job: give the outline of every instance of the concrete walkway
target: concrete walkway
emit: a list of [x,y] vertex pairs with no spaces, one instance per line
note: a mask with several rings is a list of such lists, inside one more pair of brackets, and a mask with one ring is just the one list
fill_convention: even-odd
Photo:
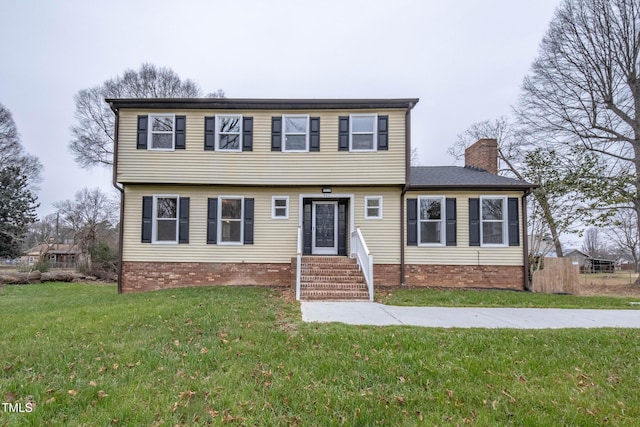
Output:
[[412,307],[390,306],[369,302],[313,302],[301,302],[302,319],[306,322],[337,322],[355,325],[372,325],[376,326],[393,325],[402,325],[449,328],[504,328],[527,329],[570,328],[596,328],[605,327],[640,328],[640,310],[559,309],[503,308],[478,308]]

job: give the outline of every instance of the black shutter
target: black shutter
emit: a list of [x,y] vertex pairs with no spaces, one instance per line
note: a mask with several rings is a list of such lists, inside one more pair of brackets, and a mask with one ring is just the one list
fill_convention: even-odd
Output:
[[320,152],[320,117],[310,117],[310,142],[309,151],[314,152]]
[[312,251],[312,204],[311,200],[304,200],[303,203],[303,255],[311,255]]
[[272,134],[271,151],[282,151],[282,121],[282,117],[272,117]]
[[387,151],[388,149],[388,116],[378,116],[378,132],[377,139],[378,145],[377,149]]
[[508,238],[509,246],[520,246],[519,231],[519,208],[518,204],[519,200],[518,198],[508,198]]
[[339,116],[339,142],[338,151],[349,151],[349,116]]
[[244,244],[254,244],[254,198],[244,198]]
[[186,116],[175,116],[175,149],[186,149]]
[[418,224],[417,217],[418,213],[417,204],[417,199],[413,198],[414,199],[407,199],[407,210],[406,214],[407,218],[407,246],[417,246],[418,242],[417,233],[418,235]]
[[142,220],[141,243],[151,243],[152,237],[152,221],[153,201],[153,197],[149,196],[144,196],[142,199]]
[[148,115],[142,115],[137,118],[137,142],[136,149],[147,149],[148,125]]
[[207,244],[217,244],[217,206],[218,198],[208,198],[207,209]]
[[480,221],[480,198],[469,198],[469,246],[480,246]]
[[347,200],[339,200],[338,203],[338,255],[343,256],[347,255],[347,215]]
[[253,135],[253,117],[243,117],[243,126],[242,147],[242,151],[252,151]]
[[457,246],[457,213],[456,198],[447,198],[446,201],[446,246]]
[[212,151],[215,150],[215,116],[209,116],[204,118],[205,122],[205,131],[204,150],[208,150]]
[[190,199],[181,197],[179,199],[179,237],[178,242],[181,244],[189,244],[189,211]]

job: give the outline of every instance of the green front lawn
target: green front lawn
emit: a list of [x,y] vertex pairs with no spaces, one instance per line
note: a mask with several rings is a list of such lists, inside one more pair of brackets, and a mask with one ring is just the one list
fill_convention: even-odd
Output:
[[0,407],[0,426],[27,425],[233,425],[444,425],[637,425],[640,415],[640,330],[618,329],[547,330],[473,330],[406,327],[360,327],[337,324],[302,324],[298,304],[279,299],[277,290],[261,288],[210,288],[184,289],[117,296],[114,286],[67,284],[24,285],[0,288],[0,402],[34,406],[30,413],[10,413]]
[[587,296],[559,295],[525,292],[498,290],[467,290],[463,289],[457,290],[404,288],[406,289],[393,289],[386,292],[377,292],[376,301],[387,305],[408,306],[474,307],[503,307],[526,308],[566,308],[599,309],[640,309],[640,298],[634,298],[610,296]]

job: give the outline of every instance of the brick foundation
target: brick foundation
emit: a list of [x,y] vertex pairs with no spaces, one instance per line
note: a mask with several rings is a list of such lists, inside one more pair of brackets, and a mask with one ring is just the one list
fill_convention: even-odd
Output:
[[490,288],[503,289],[524,290],[524,266],[496,266],[460,265],[406,265],[406,286],[429,287],[476,288]]
[[295,269],[292,273],[290,264],[282,263],[233,263],[161,262],[123,262],[122,277],[122,291],[126,293],[144,291],[196,286],[235,285],[254,285],[280,287],[286,287],[291,286],[291,279],[295,274]]
[[[252,285],[282,287],[295,287],[295,257],[291,263],[234,263],[124,262],[122,273],[122,291],[126,293],[144,291],[196,286],[237,285]],[[524,286],[523,266],[472,266],[450,265],[406,265],[406,286],[425,287],[477,288],[489,288],[523,290]],[[400,264],[375,264],[374,269],[375,287],[400,287]]]

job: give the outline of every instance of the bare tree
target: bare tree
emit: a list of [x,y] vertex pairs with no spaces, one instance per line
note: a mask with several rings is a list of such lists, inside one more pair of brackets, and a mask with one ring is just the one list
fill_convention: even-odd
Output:
[[582,248],[583,252],[592,258],[599,259],[606,259],[610,258],[611,251],[607,243],[605,234],[597,227],[591,227],[586,230],[584,237]]
[[[104,101],[105,98],[191,98],[201,96],[201,91],[197,84],[190,79],[182,80],[173,70],[163,67],[157,67],[151,64],[145,63],[137,70],[126,70],[123,75],[106,81],[102,85],[80,90],[75,96],[76,111],[75,116],[78,123],[71,128],[73,137],[69,145],[70,151],[74,154],[76,162],[83,168],[90,168],[98,165],[109,166],[113,164],[113,151],[115,119],[115,115]],[[213,97],[224,97],[224,92],[220,90],[209,95]]]
[[622,208],[617,211],[616,215],[613,219],[613,224],[606,232],[607,236],[611,241],[614,248],[621,258],[634,262],[634,270],[637,271],[640,261],[640,234],[638,233],[636,213],[634,209],[630,208],[626,209]]
[[117,204],[111,196],[103,192],[98,188],[91,190],[84,188],[76,193],[74,200],[67,200],[55,203],[54,204],[60,215],[60,220],[68,227],[74,231],[74,237],[76,242],[80,247],[87,263],[88,269],[91,270],[91,250],[99,241],[100,231],[110,227],[116,222],[117,214]]
[[420,161],[420,157],[416,147],[413,147],[411,150],[410,163],[411,166],[420,166],[421,162]]
[[591,209],[610,216],[620,206],[631,205],[636,212],[636,228],[640,229],[640,117],[640,3],[636,0],[564,0],[559,7],[541,44],[539,55],[533,64],[531,73],[524,81],[522,95],[517,109],[520,121],[540,138],[563,147],[570,147],[573,154],[590,153],[603,169],[589,178],[582,186]]

